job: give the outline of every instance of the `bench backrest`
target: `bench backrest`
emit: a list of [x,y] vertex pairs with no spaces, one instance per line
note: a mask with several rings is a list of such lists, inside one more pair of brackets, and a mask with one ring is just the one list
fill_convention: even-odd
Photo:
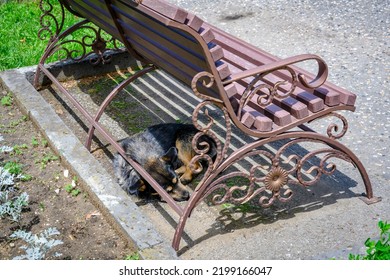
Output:
[[[150,63],[164,70],[194,89],[193,82],[197,81],[195,93],[199,91],[215,101],[222,102],[227,109],[234,123],[242,130],[251,135],[260,136],[275,134],[317,118],[319,114],[325,114],[340,109],[354,110],[356,95],[327,82],[318,87],[309,87],[296,80],[296,74],[294,83],[290,70],[311,80],[316,80],[315,76],[295,66],[283,67],[276,71],[265,71],[263,75],[241,76],[242,72],[264,66],[268,67],[276,62],[285,62],[205,22],[196,16],[162,0],[60,0],[67,8],[92,22],[123,43],[134,57],[145,63]],[[276,89],[281,95],[275,96],[269,104],[260,102],[263,95],[270,94],[269,88]],[[198,79],[200,73],[208,72],[214,79],[214,83],[210,83],[211,87],[204,86],[209,80]],[[254,88],[251,84],[255,77],[259,82],[257,87],[258,91],[246,96],[245,92]],[[312,59],[314,55],[302,55]]]
[[[203,71],[209,72],[213,75],[217,74],[222,80],[230,75],[227,65],[221,61],[223,54],[222,48],[210,42],[214,39],[214,35],[210,28],[205,28],[202,20],[196,16],[164,1],[143,0],[140,6],[135,1],[127,0],[79,0],[75,1],[69,0],[60,0],[69,6],[73,11],[89,20],[122,42],[137,58],[146,63],[151,63],[171,74],[186,84],[190,87],[194,76]],[[218,91],[215,86],[202,92],[212,97],[220,99]]]

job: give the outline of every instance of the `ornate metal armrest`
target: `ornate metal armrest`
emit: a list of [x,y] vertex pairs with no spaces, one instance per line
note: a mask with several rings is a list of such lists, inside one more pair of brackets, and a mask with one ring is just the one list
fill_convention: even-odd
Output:
[[223,84],[228,84],[235,81],[241,80],[248,77],[254,76],[258,76],[267,74],[271,72],[283,69],[297,63],[305,61],[314,60],[318,63],[318,72],[316,76],[313,80],[308,82],[306,76],[302,73],[298,73],[298,78],[300,82],[304,87],[312,89],[317,88],[323,84],[326,80],[328,75],[328,68],[326,62],[320,57],[316,55],[305,54],[303,55],[299,55],[280,60],[270,63],[251,69],[244,71],[240,73],[231,75],[230,79],[223,82]]

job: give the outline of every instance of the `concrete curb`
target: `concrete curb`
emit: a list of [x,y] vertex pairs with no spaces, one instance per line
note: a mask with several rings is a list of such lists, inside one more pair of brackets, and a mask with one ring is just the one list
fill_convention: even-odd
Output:
[[[128,240],[135,244],[142,259],[179,259],[170,245],[170,240],[164,240],[160,234],[154,227],[150,220],[144,216],[136,204],[120,187],[101,165],[87,150],[68,127],[62,121],[51,106],[45,101],[36,89],[32,86],[27,77],[32,75],[36,68],[30,67],[10,70],[0,73],[0,89],[5,89],[12,92],[20,107],[30,118],[50,143],[52,147],[61,158],[62,162],[78,176],[86,186],[86,190],[96,206],[100,209],[112,225]],[[78,68],[77,72],[86,74],[78,64],[74,66],[67,64],[66,67]],[[61,65],[55,64],[52,69],[58,69]]]

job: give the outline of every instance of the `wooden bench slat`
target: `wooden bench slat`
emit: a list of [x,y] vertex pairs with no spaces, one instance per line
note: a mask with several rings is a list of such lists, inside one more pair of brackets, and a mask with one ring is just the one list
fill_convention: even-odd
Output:
[[242,117],[244,120],[250,116],[250,118],[253,118],[253,122],[251,126],[246,126],[250,128],[253,126],[259,131],[264,132],[272,131],[273,123],[271,119],[259,112],[248,106],[245,106],[242,111]]
[[[173,37],[166,37],[167,34],[158,34],[153,32],[153,30],[147,29],[142,26],[140,26],[136,23],[132,22],[127,18],[120,16],[120,23],[129,41],[133,44],[135,49],[140,53],[146,49],[153,50],[163,57],[170,57],[178,63],[189,69],[192,69],[190,73],[197,73],[204,70],[207,66],[206,62],[203,57],[200,57],[193,52],[197,45],[192,45],[191,48],[187,48],[189,45],[184,46],[179,43],[179,38]],[[160,44],[160,42],[164,42],[164,44]],[[200,48],[198,45],[198,51]]]
[[[251,129],[255,128],[257,130],[261,132],[268,132],[272,130],[274,124],[272,120],[263,114],[261,113],[249,106],[244,106],[241,113],[241,119],[240,121],[247,127]],[[236,113],[239,107],[239,102],[237,98],[235,97],[231,97],[230,100],[232,106]]]
[[118,15],[121,15],[121,19],[133,26],[135,30],[138,30],[144,32],[152,32],[144,35],[156,37],[158,33],[163,44],[170,43],[169,47],[176,45],[181,48],[189,52],[194,56],[199,58],[202,57],[200,50],[199,43],[190,35],[179,30],[174,29],[166,26],[161,22],[149,17],[149,16],[120,3],[113,6]]
[[[224,51],[224,56],[223,60],[229,63],[232,74],[236,73],[240,73],[241,71],[256,67],[251,62],[247,61],[240,57],[225,50]],[[340,104],[340,93],[332,91],[330,91],[325,88],[320,88],[313,91],[313,94],[323,99],[325,104],[328,106],[335,106]],[[283,80],[291,81],[291,77],[284,73],[284,69],[280,71],[276,71],[265,76],[263,80],[266,84],[272,85]],[[284,92],[289,92],[291,85],[280,85],[279,89]],[[298,85],[297,86],[296,90],[312,92]],[[251,78],[248,78],[243,80],[246,84],[250,84]]]
[[[261,113],[273,120],[274,123],[279,126],[283,126],[288,124],[292,122],[291,114],[282,108],[278,106],[275,104],[271,104],[266,106],[262,106],[257,103],[257,97],[253,96],[248,103],[248,106]],[[235,97],[239,100],[241,97],[241,95],[244,91],[244,87],[238,83],[234,85],[236,86],[230,88],[231,94],[233,94],[234,90],[232,89],[237,89],[237,93]]]
[[280,107],[285,110],[291,113],[295,118],[300,119],[308,116],[309,115],[309,111],[307,106],[303,103],[289,96],[289,97],[282,99],[276,98],[275,97],[273,102]]
[[319,97],[324,100],[324,103],[328,106],[336,106],[340,104],[340,94],[337,93],[333,91],[329,91],[328,89],[324,88],[318,88],[313,91],[313,94],[318,97]]
[[215,39],[215,37],[214,33],[211,29],[207,27],[208,28],[205,28],[202,26],[199,31],[199,33],[203,39],[206,43],[209,43]]
[[204,22],[204,21],[195,15],[190,13],[188,13],[187,18],[185,22],[185,23],[197,32],[199,32],[199,31],[202,26]]
[[188,14],[188,12],[174,5],[167,2],[152,0],[142,0],[142,1],[141,5],[145,6],[171,19],[181,23],[184,23],[187,18]]
[[68,1],[71,6],[86,18],[93,22],[108,33],[115,37],[118,41],[121,37],[117,29],[116,28],[114,23],[105,6],[99,5],[91,5],[97,9],[93,9],[83,1]]
[[217,70],[222,81],[223,80],[227,78],[227,77],[231,75],[231,73],[228,64],[222,62],[222,61],[218,61],[214,64],[216,64]]
[[[246,61],[254,65],[260,66],[278,60],[278,58],[262,50],[256,48],[247,44],[241,40],[217,28],[214,28],[213,30],[215,37],[214,42],[222,47],[225,51],[229,52],[233,55]],[[321,86],[322,88],[330,93],[330,99],[326,101],[324,99],[328,106],[335,106],[336,101],[335,100],[334,93],[339,94],[340,103],[351,106],[355,104],[356,99],[356,95],[346,90],[336,86],[330,82],[328,80],[325,85]],[[312,74],[295,66],[292,69],[296,69],[310,79],[314,78]]]
[[276,125],[280,126],[284,126],[290,124],[292,121],[291,114],[288,112],[284,110],[275,104],[270,104],[264,108],[264,114],[273,120]]
[[220,46],[216,45],[212,45],[209,49],[211,54],[214,61],[217,61],[224,57],[223,49]]
[[305,92],[301,92],[297,93],[297,92],[292,93],[293,96],[298,100],[307,105],[309,110],[314,113],[318,112],[324,109],[324,101],[320,98],[317,97],[310,93],[306,91]]

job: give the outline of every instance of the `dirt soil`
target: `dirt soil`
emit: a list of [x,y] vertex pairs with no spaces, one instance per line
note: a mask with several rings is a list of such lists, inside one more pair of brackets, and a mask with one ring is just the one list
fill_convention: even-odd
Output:
[[[26,254],[25,250],[19,247],[28,244],[20,239],[16,239],[9,237],[13,232],[20,229],[33,234],[39,234],[50,227],[54,227],[61,233],[51,238],[61,240],[63,244],[55,246],[46,254],[45,259],[114,259],[137,258],[132,245],[127,243],[110,225],[96,207],[92,204],[82,186],[72,174],[66,169],[28,117],[23,115],[14,100],[11,106],[0,105],[0,134],[4,139],[0,144],[15,147],[13,153],[0,153],[0,165],[4,166],[7,162],[15,162],[22,165],[22,173],[32,176],[28,181],[19,181],[16,185],[16,196],[26,191],[29,196],[29,204],[24,208],[19,222],[13,222],[7,217],[0,218],[0,259],[9,259]],[[1,92],[0,97],[6,96],[7,92]],[[76,185],[72,187],[72,180],[76,180]]]

